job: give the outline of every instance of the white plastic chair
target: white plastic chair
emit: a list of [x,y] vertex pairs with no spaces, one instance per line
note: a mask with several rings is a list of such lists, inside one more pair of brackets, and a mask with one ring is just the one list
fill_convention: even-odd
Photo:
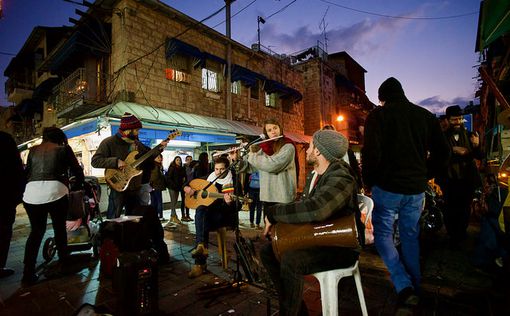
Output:
[[[359,263],[359,259],[350,267],[314,273],[313,276],[319,281],[321,294],[322,306],[322,312],[323,316],[338,316],[338,284],[341,278],[349,276],[353,276],[355,281],[359,300],[363,316],[368,315],[366,304],[363,292],[360,274],[358,265]],[[364,195],[358,194],[358,200],[363,207],[367,207],[367,219],[371,215],[374,204],[372,199]]]

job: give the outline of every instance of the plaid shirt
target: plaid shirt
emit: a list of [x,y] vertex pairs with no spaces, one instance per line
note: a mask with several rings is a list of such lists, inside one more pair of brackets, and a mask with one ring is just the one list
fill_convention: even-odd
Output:
[[349,215],[357,210],[357,193],[356,182],[349,171],[348,166],[344,161],[340,161],[331,163],[325,172],[319,178],[315,187],[309,193],[310,182],[312,178],[311,174],[308,175],[303,196],[301,200],[285,204],[277,204],[271,207],[267,215],[269,221],[273,224],[277,222],[292,223],[320,222],[332,218],[336,218]]

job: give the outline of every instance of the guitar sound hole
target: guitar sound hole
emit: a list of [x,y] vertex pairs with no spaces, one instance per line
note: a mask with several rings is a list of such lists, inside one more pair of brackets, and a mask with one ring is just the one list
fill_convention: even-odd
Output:
[[207,198],[208,196],[208,192],[204,190],[204,191],[201,192],[201,197],[203,198]]

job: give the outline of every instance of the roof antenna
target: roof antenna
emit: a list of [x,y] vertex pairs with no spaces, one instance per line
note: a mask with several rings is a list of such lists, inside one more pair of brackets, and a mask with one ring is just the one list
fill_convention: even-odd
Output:
[[326,21],[325,23],[325,18],[329,9],[329,6],[328,6],[323,16],[319,25],[319,27],[322,32],[322,34],[324,38],[325,52],[328,53],[328,39],[326,31],[327,25]]

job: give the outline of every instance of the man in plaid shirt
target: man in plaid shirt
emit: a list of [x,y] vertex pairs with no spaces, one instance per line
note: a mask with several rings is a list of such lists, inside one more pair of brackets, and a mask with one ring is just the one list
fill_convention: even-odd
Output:
[[[348,141],[341,133],[330,130],[320,130],[315,133],[306,154],[307,163],[313,166],[314,170],[308,177],[301,200],[285,204],[277,204],[271,207],[265,218],[265,235],[269,235],[271,226],[279,222],[284,223],[304,223],[317,222],[349,215],[354,212],[359,216],[356,181],[349,170],[350,166],[341,159],[347,151]],[[283,254],[280,262],[276,259],[271,244],[266,244],[261,250],[260,255],[262,262],[269,274],[279,295],[280,315],[290,315],[307,314],[306,307],[302,301],[302,295],[304,280],[302,276],[322,271],[347,267],[353,265],[359,256],[359,249],[355,249],[336,247],[316,247],[298,250],[289,250]]]

